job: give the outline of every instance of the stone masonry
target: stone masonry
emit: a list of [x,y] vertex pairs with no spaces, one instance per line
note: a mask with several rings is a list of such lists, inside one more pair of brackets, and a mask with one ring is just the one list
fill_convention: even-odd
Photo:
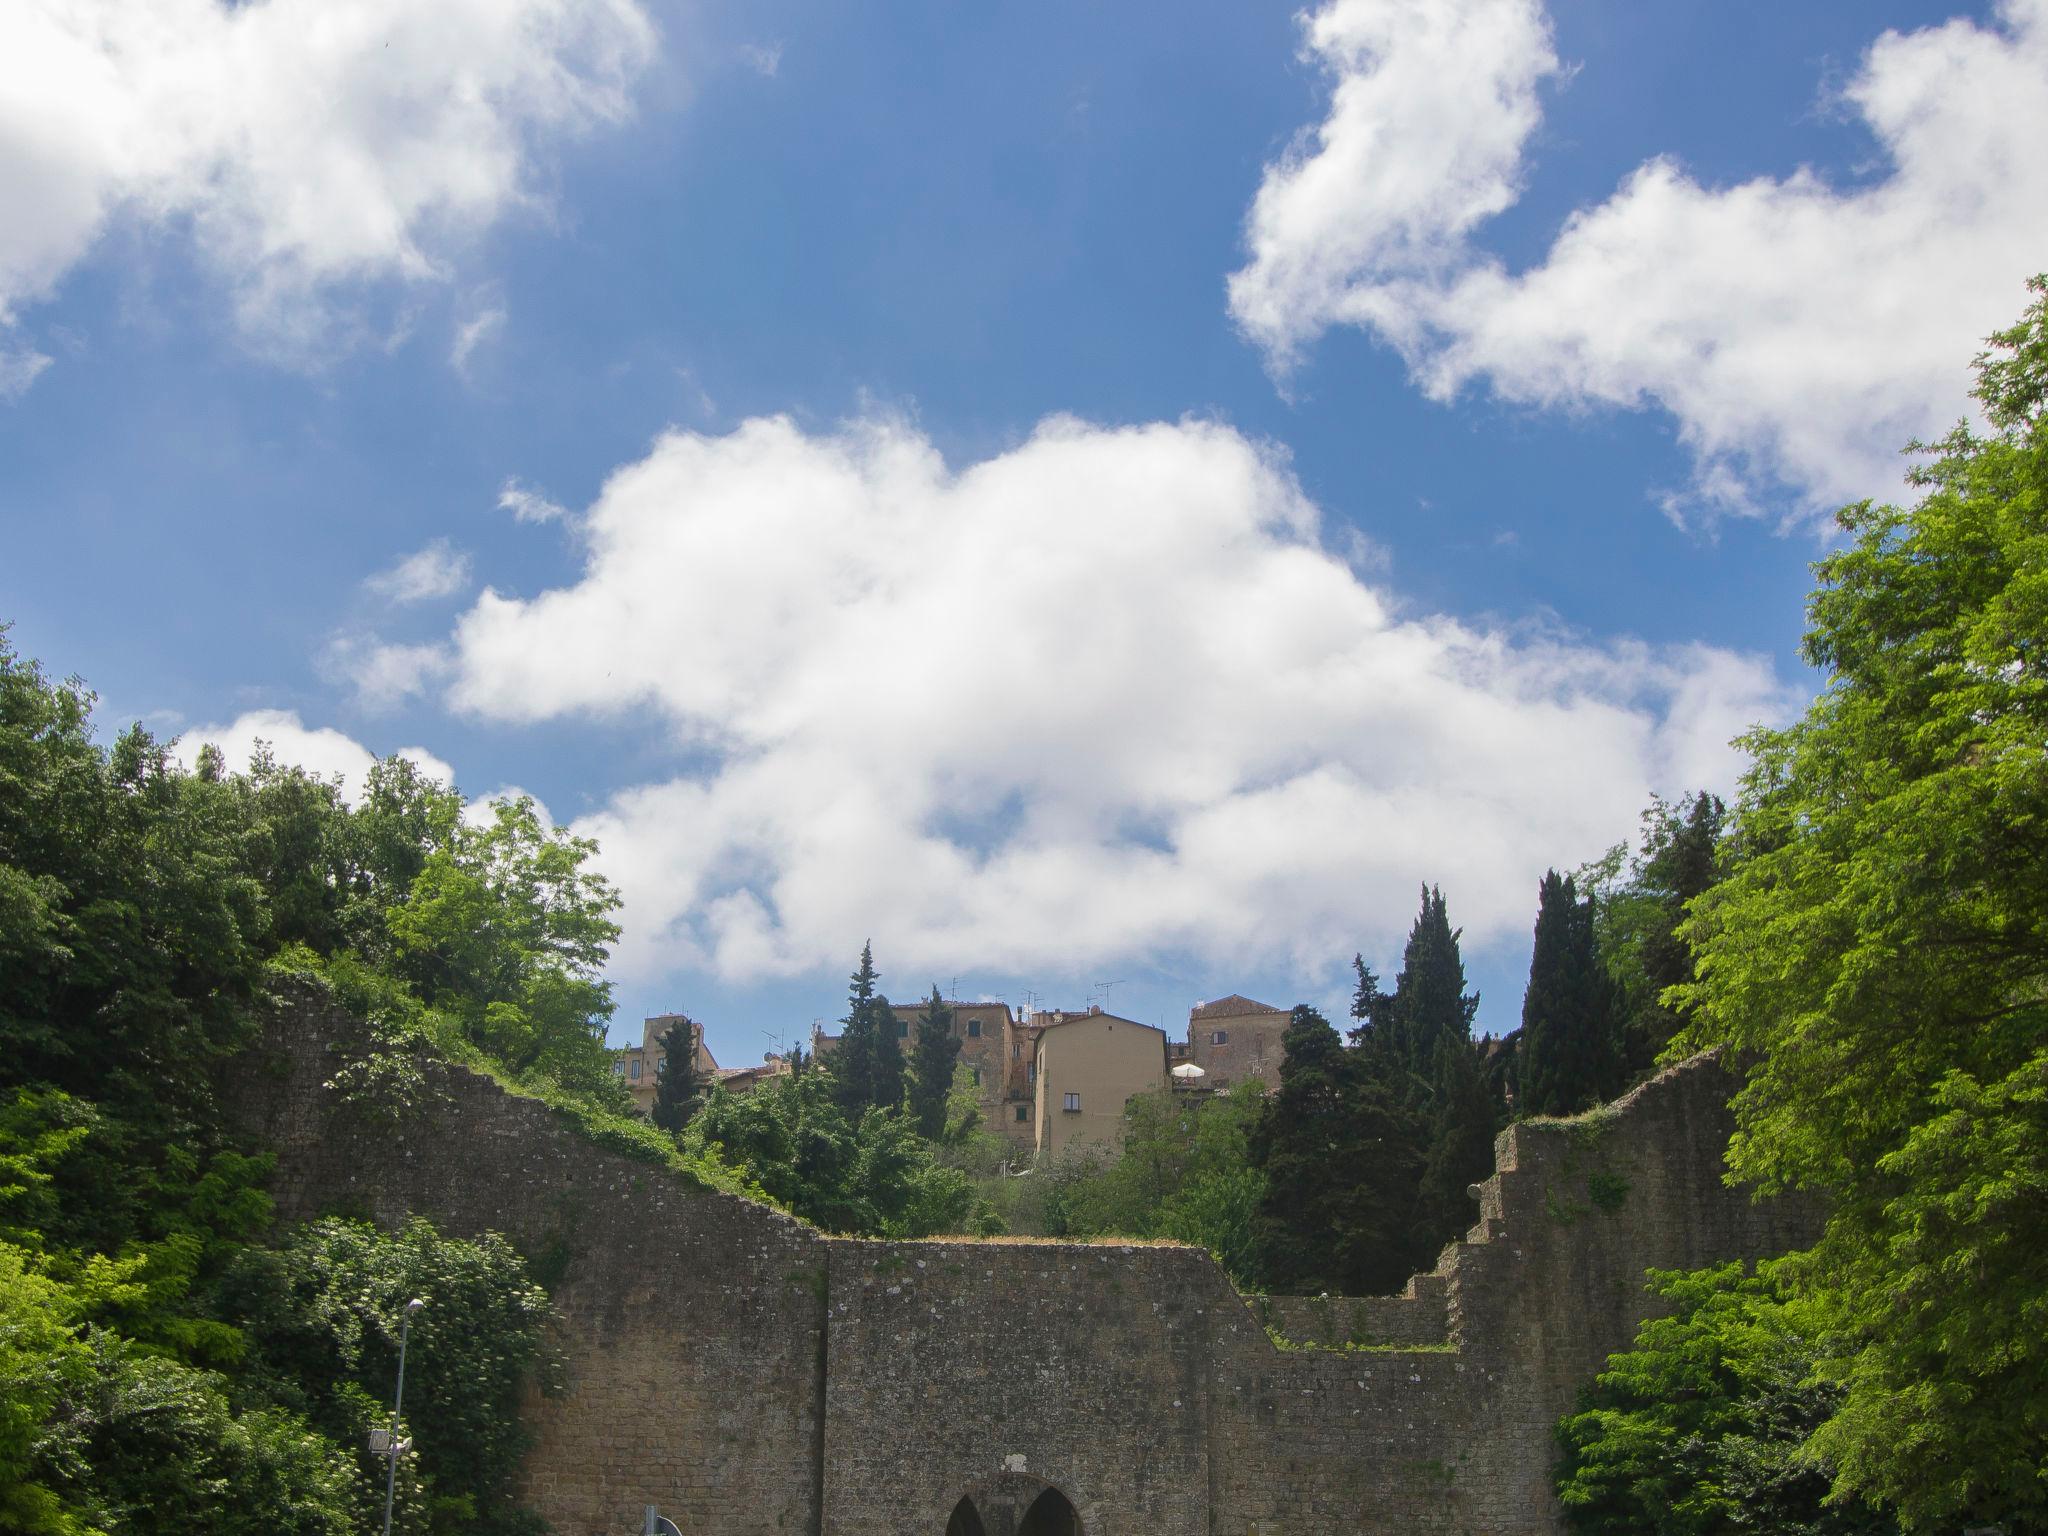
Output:
[[502,1231],[551,1276],[567,1385],[527,1405],[535,1442],[524,1469],[526,1497],[565,1536],[638,1532],[642,1506],[654,1502],[690,1536],[941,1536],[965,1496],[996,1535],[1048,1483],[1070,1499],[1085,1536],[1302,1536],[1325,1532],[1553,1533],[1559,1525],[1549,1486],[1554,1424],[1609,1352],[1626,1345],[1649,1308],[1642,1272],[1782,1252],[1812,1239],[1814,1213],[1786,1203],[1759,1204],[1721,1184],[1727,1081],[1708,1058],[1670,1069],[1604,1110],[1574,1122],[1518,1124],[1502,1134],[1478,1225],[1398,1298],[1241,1298],[1205,1252],[1172,1246],[954,1240],[896,1243],[828,1238],[771,1209],[690,1186],[661,1169],[594,1144],[544,1106],[454,1066],[428,1065],[433,1101],[396,1128],[369,1125],[321,1085],[362,1039],[362,1025],[307,991],[280,1008],[232,1086],[246,1128],[279,1151],[279,1220],[350,1210],[389,1224],[419,1212],[454,1234]]

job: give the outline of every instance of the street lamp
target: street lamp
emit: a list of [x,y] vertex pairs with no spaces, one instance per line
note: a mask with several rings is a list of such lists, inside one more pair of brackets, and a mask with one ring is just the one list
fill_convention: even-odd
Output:
[[375,1430],[371,1432],[370,1447],[373,1452],[380,1451],[388,1457],[387,1490],[383,1524],[383,1536],[390,1536],[393,1512],[396,1467],[399,1456],[411,1447],[411,1437],[401,1440],[398,1431],[403,1393],[406,1352],[411,1317],[425,1305],[421,1299],[413,1298],[403,1308],[401,1320],[401,1344],[393,1411],[390,1429],[380,1436]]

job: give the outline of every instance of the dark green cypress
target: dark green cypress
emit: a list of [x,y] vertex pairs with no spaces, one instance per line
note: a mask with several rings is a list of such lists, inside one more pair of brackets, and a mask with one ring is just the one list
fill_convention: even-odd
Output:
[[873,965],[870,941],[864,944],[857,971],[850,977],[849,1010],[843,1021],[839,1044],[829,1063],[834,1082],[833,1098],[850,1120],[856,1120],[865,1108],[876,1102],[877,1028],[874,1006],[877,974]]
[[650,1117],[655,1125],[673,1134],[681,1131],[699,1106],[699,1084],[695,1069],[695,1056],[698,1026],[686,1016],[680,1016],[658,1038],[662,1053]]
[[1592,1107],[1620,1090],[1623,1070],[1619,1036],[1613,1018],[1613,988],[1595,949],[1593,903],[1579,901],[1573,880],[1552,870],[1541,881],[1529,983],[1524,1002],[1518,1067],[1520,1112],[1532,1115],[1571,1115]]
[[1276,1292],[1374,1294],[1398,1289],[1412,1270],[1412,1219],[1419,1164],[1417,1127],[1383,1078],[1364,1069],[1359,1053],[1345,1050],[1334,1028],[1314,1008],[1297,1005],[1283,1040],[1282,1078],[1249,1142],[1252,1162],[1266,1174],[1267,1192],[1254,1223],[1262,1277]]
[[944,1134],[947,1102],[961,1048],[954,1031],[954,1014],[934,985],[916,1023],[909,1095],[911,1112],[919,1131],[927,1140],[938,1141]]

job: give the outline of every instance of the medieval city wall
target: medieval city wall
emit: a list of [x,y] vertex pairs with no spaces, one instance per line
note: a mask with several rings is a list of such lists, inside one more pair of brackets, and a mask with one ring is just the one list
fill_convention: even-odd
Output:
[[321,1085],[361,1042],[361,1025],[310,993],[284,1008],[237,1082],[246,1125],[280,1151],[280,1219],[349,1209],[392,1224],[417,1211],[454,1233],[505,1232],[550,1277],[568,1371],[566,1390],[528,1405],[536,1442],[525,1468],[527,1496],[564,1536],[638,1531],[641,1506],[655,1502],[686,1532],[941,1536],[961,1496],[972,1496],[992,1536],[1048,1482],[1072,1500],[1087,1536],[1287,1536],[1330,1530],[1549,1533],[1558,1527],[1549,1489],[1554,1424],[1609,1351],[1626,1345],[1650,1305],[1641,1272],[1781,1252],[1812,1237],[1811,1211],[1754,1203],[1720,1183],[1727,1082],[1712,1061],[1688,1062],[1579,1122],[1521,1124],[1502,1134],[1478,1225],[1400,1298],[1240,1298],[1207,1254],[1174,1246],[954,1240],[898,1243],[827,1238],[766,1207],[689,1187],[663,1170],[593,1145],[543,1106],[460,1069],[430,1065],[431,1103],[394,1127],[369,1123]]

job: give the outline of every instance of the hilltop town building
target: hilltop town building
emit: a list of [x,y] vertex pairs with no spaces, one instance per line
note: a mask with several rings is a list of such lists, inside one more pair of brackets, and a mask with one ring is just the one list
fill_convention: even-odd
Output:
[[1047,1156],[1086,1146],[1114,1151],[1121,1144],[1126,1105],[1133,1096],[1167,1087],[1167,1039],[1163,1030],[1092,1009],[1085,1014],[1064,1017],[1040,1030],[1035,1046],[1034,1100],[1037,1150]]
[[1278,1090],[1283,1037],[1291,1017],[1290,1011],[1234,994],[1192,1008],[1189,1016],[1187,1057],[1204,1070],[1204,1086],[1220,1091],[1256,1079],[1269,1091]]
[[638,1114],[650,1115],[665,1054],[661,1039],[672,1026],[688,1023],[694,1031],[693,1068],[700,1084],[716,1083],[734,1093],[746,1093],[761,1082],[789,1072],[788,1062],[773,1056],[756,1067],[720,1068],[705,1042],[702,1025],[673,1012],[644,1019],[642,1043],[615,1051],[613,1072],[626,1082]]

